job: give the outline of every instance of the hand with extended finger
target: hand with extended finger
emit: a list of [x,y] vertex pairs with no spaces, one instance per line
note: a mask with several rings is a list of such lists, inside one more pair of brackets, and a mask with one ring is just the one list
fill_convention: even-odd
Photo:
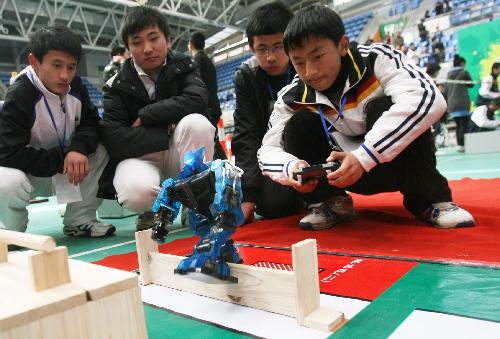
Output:
[[68,177],[68,182],[76,186],[77,185],[82,182],[89,172],[88,158],[84,155],[75,151],[71,151],[66,154],[64,161],[63,173]]
[[340,168],[333,172],[328,174],[327,178],[330,185],[342,188],[349,186],[357,182],[365,172],[365,171],[358,159],[350,152],[342,152],[332,151],[330,155],[326,160],[327,162],[331,162],[336,160],[341,162]]

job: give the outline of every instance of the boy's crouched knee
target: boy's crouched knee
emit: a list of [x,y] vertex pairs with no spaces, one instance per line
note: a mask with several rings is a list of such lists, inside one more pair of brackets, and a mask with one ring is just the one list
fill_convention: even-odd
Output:
[[33,189],[25,173],[19,170],[11,168],[0,167],[0,176],[3,180],[0,180],[0,196],[4,197],[8,196],[13,197],[11,196],[19,197],[23,199],[29,199],[29,195],[33,190]]
[[180,120],[176,128],[181,130],[179,132],[184,134],[196,136],[198,137],[206,135],[208,139],[213,139],[215,132],[215,128],[206,117],[201,114],[196,113],[190,114]]

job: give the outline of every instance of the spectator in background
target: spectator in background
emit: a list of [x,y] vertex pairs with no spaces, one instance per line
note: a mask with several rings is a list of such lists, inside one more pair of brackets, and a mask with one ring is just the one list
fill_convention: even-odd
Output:
[[424,24],[425,18],[422,18],[420,22],[417,27],[419,32],[420,41],[422,42],[427,41],[428,37],[428,32]]
[[464,135],[468,129],[470,118],[470,106],[471,102],[469,97],[468,88],[474,87],[470,74],[465,68],[466,60],[458,55],[455,55],[453,62],[453,66],[448,73],[448,80],[452,80],[446,83],[445,88],[445,95],[448,105],[448,111],[450,115],[454,120],[456,124],[456,137],[458,146],[457,151],[464,152]]
[[430,14],[429,10],[426,10],[424,15],[424,19],[430,18]]
[[255,212],[264,217],[280,217],[296,213],[302,206],[297,193],[290,187],[285,187],[262,175],[258,165],[257,152],[268,129],[269,119],[280,90],[292,81],[295,71],[284,50],[283,37],[285,29],[293,14],[286,6],[279,2],[273,2],[260,7],[251,15],[246,29],[249,45],[255,55],[240,66],[233,77],[236,93],[236,109],[234,113],[235,130],[232,147],[235,157],[237,166],[244,170],[242,181],[243,199],[242,208],[246,222],[252,221]]
[[497,78],[500,72],[500,62],[495,62],[492,66],[490,74],[484,78],[482,80],[478,95],[476,100],[477,106],[485,105],[489,103],[492,99],[500,97]]
[[405,42],[401,32],[399,31],[395,33],[393,40],[393,45],[396,46],[400,46],[399,50],[401,50],[401,47],[404,46]]
[[444,51],[445,49],[443,44],[439,39],[437,36],[434,36],[432,40],[432,50],[433,58],[435,63],[440,63],[444,62],[444,58],[445,56]]
[[[196,32],[191,35],[188,45],[190,51],[193,58],[198,63],[201,78],[207,87],[209,95],[208,102],[208,112],[209,120],[215,128],[222,114],[220,104],[217,94],[217,79],[216,70],[214,65],[204,50],[205,46],[205,36],[200,32]],[[226,157],[222,148],[219,142],[217,132],[215,135],[215,150],[214,159],[225,159]]]
[[435,15],[437,16],[443,14],[443,2],[441,1],[437,1],[435,7]]
[[120,71],[122,65],[130,56],[126,48],[122,46],[114,46],[111,51],[111,60],[109,64],[104,68],[103,79],[103,84],[106,84],[106,82]]
[[450,6],[449,0],[445,0],[443,4],[443,13],[446,13],[451,12],[452,8],[451,10],[451,4]]
[[420,59],[419,54],[418,54],[416,45],[412,42],[409,46],[406,54],[409,59],[413,61],[415,65],[419,65],[420,61]]
[[500,107],[500,96],[491,101],[486,105],[478,106],[474,111],[471,117],[471,125],[470,132],[478,132],[489,131],[500,128],[500,119],[496,119],[495,113]]

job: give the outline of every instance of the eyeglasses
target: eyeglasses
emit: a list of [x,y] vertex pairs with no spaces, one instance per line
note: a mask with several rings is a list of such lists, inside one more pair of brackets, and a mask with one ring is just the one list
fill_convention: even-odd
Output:
[[256,55],[261,56],[267,56],[272,53],[273,54],[283,53],[284,47],[283,45],[278,45],[270,48],[266,47],[261,47],[257,48],[254,50]]

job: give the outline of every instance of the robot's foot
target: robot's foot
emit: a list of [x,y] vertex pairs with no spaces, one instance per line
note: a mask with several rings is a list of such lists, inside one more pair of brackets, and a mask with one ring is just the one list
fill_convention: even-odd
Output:
[[175,269],[174,270],[174,274],[185,275],[191,272],[196,272],[196,269],[195,268],[191,268],[186,270],[182,270],[177,268]]
[[238,278],[230,275],[226,275],[222,276],[217,273],[218,272],[212,269],[208,269],[204,267],[204,268],[201,269],[201,272],[207,275],[209,275],[216,278],[221,280],[226,281],[233,283],[238,283]]

